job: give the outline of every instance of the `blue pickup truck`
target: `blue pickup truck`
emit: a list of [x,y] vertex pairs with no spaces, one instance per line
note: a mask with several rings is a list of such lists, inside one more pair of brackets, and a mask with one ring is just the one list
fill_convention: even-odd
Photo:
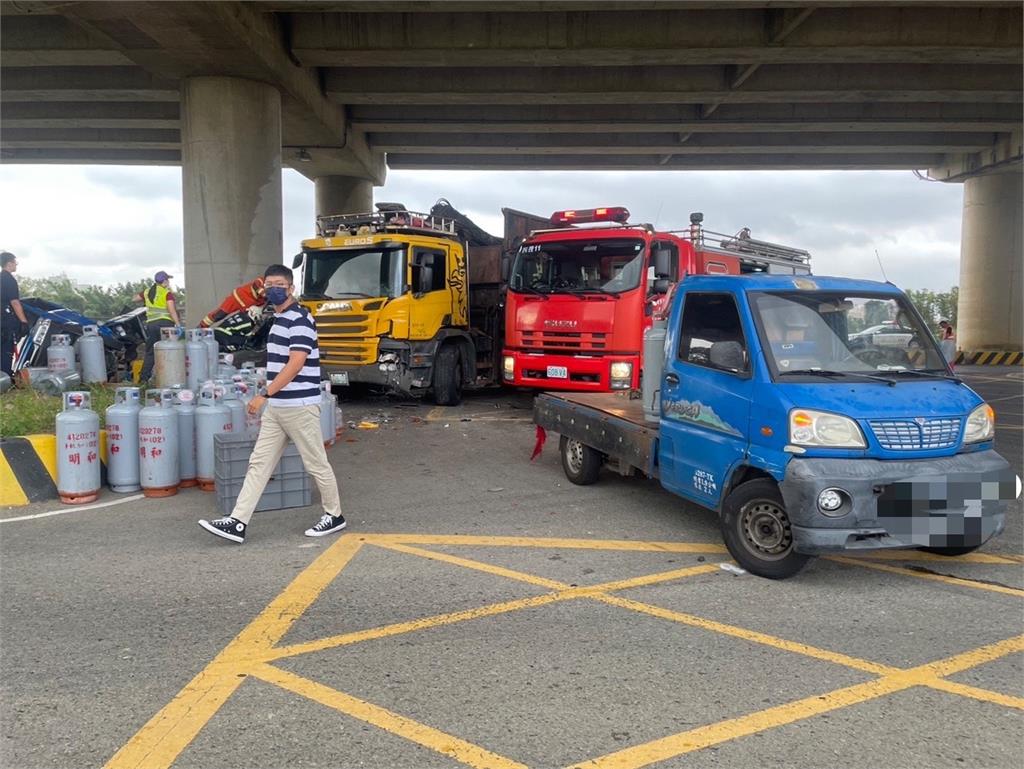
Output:
[[[995,411],[951,372],[930,332],[905,294],[891,284],[817,276],[692,276],[679,284],[665,330],[664,361],[658,372],[660,407],[645,416],[642,402],[625,394],[543,394],[534,401],[535,422],[559,434],[563,470],[574,484],[595,483],[602,466],[658,478],[667,490],[719,513],[722,536],[732,557],[749,572],[776,580],[794,575],[815,555],[892,548],[921,548],[948,556],[971,552],[1004,529],[1007,503],[1020,495],[1020,480],[993,447]],[[887,323],[898,325],[903,334],[863,334],[858,331]]]

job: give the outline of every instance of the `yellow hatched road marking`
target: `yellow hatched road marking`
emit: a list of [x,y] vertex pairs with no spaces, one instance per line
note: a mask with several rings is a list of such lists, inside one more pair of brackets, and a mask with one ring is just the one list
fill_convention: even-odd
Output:
[[916,686],[932,686],[939,676],[959,672],[996,659],[1024,648],[1024,636],[1018,636],[936,662],[887,674],[878,679],[829,692],[694,729],[621,750],[574,765],[576,769],[636,769],[664,760],[838,709],[861,703]]
[[[341,539],[308,566],[169,703],[133,736],[109,761],[106,767],[169,767],[243,681],[249,673],[473,766],[521,767],[518,763],[379,707],[266,664],[271,660],[571,599],[586,598],[878,675],[879,679],[685,732],[595,759],[583,765],[629,769],[914,686],[927,686],[949,693],[1023,710],[1023,699],[944,679],[949,675],[1024,649],[1024,635],[930,664],[904,670],[612,595],[616,591],[717,571],[717,565],[705,564],[590,586],[574,587],[557,581],[474,560],[418,548],[414,544],[465,545],[694,553],[724,552],[722,545],[575,539],[414,535],[372,535]],[[284,647],[275,645],[349,562],[365,543],[511,579],[554,591],[546,594],[331,637]],[[1024,591],[938,575],[929,575],[890,565],[849,558],[833,558],[840,562],[959,585],[1024,596]],[[974,556],[984,563],[1017,563],[1020,556]]]
[[931,581],[1001,593],[1017,597],[1024,597],[1024,590],[966,579],[922,572],[896,566],[837,556],[830,556],[829,559],[836,562],[868,568],[886,572],[898,574]]
[[0,457],[0,505],[8,506],[20,506],[28,503],[28,498],[24,492],[10,464],[5,457]]
[[251,674],[261,679],[389,732],[460,762],[479,769],[527,769],[526,766],[456,737],[373,704],[353,697],[316,682],[266,664],[259,664],[251,668]]
[[[51,434],[35,434],[24,436],[29,442],[53,481],[57,483],[56,470],[56,436]],[[105,456],[105,445],[101,445],[101,456]],[[105,430],[101,432],[101,436],[105,438]],[[101,443],[105,444],[105,440]]]
[[179,693],[174,699],[147,722],[105,765],[106,769],[136,768],[157,769],[169,767],[244,680],[243,676],[251,662],[278,642],[294,622],[348,563],[363,544],[358,538],[340,539],[308,566],[188,684]]

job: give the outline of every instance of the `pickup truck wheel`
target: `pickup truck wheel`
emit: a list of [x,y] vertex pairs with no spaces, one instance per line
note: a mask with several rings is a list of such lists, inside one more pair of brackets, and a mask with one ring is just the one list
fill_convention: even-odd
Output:
[[935,547],[927,546],[918,548],[922,551],[949,557],[953,557],[968,554],[978,549],[980,545],[976,546],[971,546]]
[[775,482],[759,479],[740,484],[724,500],[721,522],[724,541],[730,553],[740,566],[753,574],[770,579],[784,579],[795,575],[811,560],[811,556],[798,553],[794,549],[791,524],[785,509],[783,501]]
[[462,375],[460,358],[458,348],[450,344],[440,348],[435,361],[433,377],[434,399],[437,405],[444,406],[456,406],[461,403],[462,393]]
[[603,462],[601,454],[592,448],[578,441],[562,436],[560,440],[560,450],[563,469],[568,479],[576,485],[589,485],[596,482]]

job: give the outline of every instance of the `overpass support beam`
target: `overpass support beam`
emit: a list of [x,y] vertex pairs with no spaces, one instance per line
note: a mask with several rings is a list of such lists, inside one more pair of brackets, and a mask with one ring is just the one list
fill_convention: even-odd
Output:
[[1024,350],[1024,303],[1022,299],[1024,252],[1022,245],[1022,210],[1024,202],[1024,176],[1019,165],[1009,171],[975,176],[965,182],[964,194],[957,339],[959,349],[970,352],[982,350]]
[[345,176],[332,175],[315,178],[315,208],[317,216],[324,215],[367,212],[373,210],[373,183],[369,180]]
[[181,108],[181,142],[183,178],[184,248],[187,300],[187,324],[194,325],[238,284],[261,274],[268,265],[282,260],[281,110],[281,97],[278,89],[260,82],[228,77],[194,77],[183,80]]

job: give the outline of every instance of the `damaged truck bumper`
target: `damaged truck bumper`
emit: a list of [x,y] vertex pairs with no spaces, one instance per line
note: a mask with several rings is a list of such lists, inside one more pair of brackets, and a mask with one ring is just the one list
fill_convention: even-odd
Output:
[[[990,450],[940,458],[899,461],[861,459],[792,458],[780,487],[791,522],[795,550],[808,554],[895,548],[931,547],[960,549],[977,547],[1004,530],[1006,505],[1020,495],[1021,481],[1001,456]],[[821,503],[834,505],[838,497],[842,505],[826,514]]]

